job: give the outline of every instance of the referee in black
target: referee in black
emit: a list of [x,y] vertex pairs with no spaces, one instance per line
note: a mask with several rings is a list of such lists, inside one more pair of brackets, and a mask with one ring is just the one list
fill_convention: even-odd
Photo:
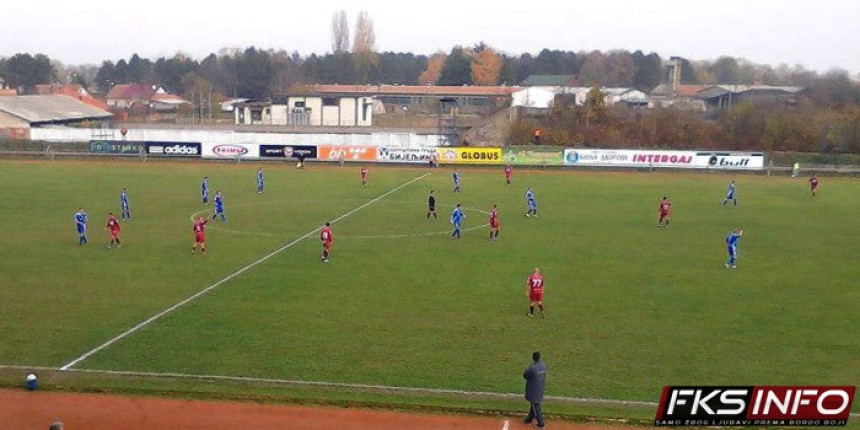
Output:
[[428,199],[428,206],[427,219],[430,219],[431,213],[434,219],[438,219],[435,208],[436,206],[436,199],[434,194],[434,190],[431,190]]

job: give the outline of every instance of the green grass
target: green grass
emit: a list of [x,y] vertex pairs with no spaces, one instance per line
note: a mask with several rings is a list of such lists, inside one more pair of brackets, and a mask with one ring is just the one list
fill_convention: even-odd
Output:
[[[522,388],[520,373],[534,350],[541,350],[550,369],[547,391],[550,395],[657,401],[662,385],[701,384],[770,385],[793,384],[857,384],[860,379],[860,309],[857,209],[860,205],[860,183],[852,179],[826,178],[819,197],[810,200],[805,181],[747,175],[737,176],[740,207],[719,209],[728,176],[712,174],[516,172],[514,189],[504,188],[500,169],[464,171],[462,194],[451,194],[449,170],[441,169],[336,223],[334,252],[331,264],[321,265],[316,234],[81,363],[80,368],[240,376],[519,393]],[[0,272],[0,364],[61,366],[141,321],[331,220],[424,173],[420,170],[372,168],[370,189],[359,189],[357,167],[296,170],[267,164],[268,190],[263,196],[254,193],[256,165],[1,161],[0,178],[3,188]],[[229,224],[209,229],[206,257],[187,255],[191,240],[189,216],[201,209],[198,184],[203,174],[224,191]],[[498,243],[487,242],[485,227],[465,232],[461,242],[449,239],[447,217],[456,201],[467,207],[466,227],[481,227],[491,204],[500,205],[503,232]],[[106,251],[103,215],[117,208],[120,187],[129,186],[134,221],[124,224],[124,248]],[[547,319],[525,319],[524,281],[532,267],[539,265],[547,281]],[[744,228],[739,270],[725,270],[723,237],[734,228]],[[71,215],[80,205],[90,211],[91,245],[78,248]],[[673,222],[670,230],[655,229],[657,202],[665,194],[673,200]],[[524,218],[524,187],[535,186],[541,217]],[[437,189],[440,221],[424,219],[426,193]]]

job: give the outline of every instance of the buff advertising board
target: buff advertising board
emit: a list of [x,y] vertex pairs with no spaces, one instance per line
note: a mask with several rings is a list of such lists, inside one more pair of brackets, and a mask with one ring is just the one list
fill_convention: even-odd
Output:
[[616,167],[646,167],[693,168],[704,168],[704,164],[699,164],[695,151],[672,151],[650,150],[616,150],[594,149],[564,149],[564,164],[571,166]]
[[479,148],[457,147],[447,147],[445,148],[437,148],[437,158],[440,163],[461,164],[503,164],[501,148]]
[[418,163],[427,164],[432,156],[437,156],[437,148],[433,147],[383,147],[378,147],[377,160],[381,162],[412,163]]
[[229,159],[244,158],[255,159],[260,157],[259,145],[255,144],[228,144],[208,143],[204,142],[202,146],[202,157],[207,158],[214,158]]
[[378,151],[377,146],[365,146],[367,145],[353,146],[320,145],[318,148],[318,159],[325,160],[364,161],[377,161]]
[[701,165],[709,169],[732,170],[764,170],[764,155],[760,153],[717,152],[698,152],[696,156],[696,164]]
[[548,149],[542,149],[508,148],[504,150],[503,158],[503,162],[507,164],[530,165],[561,165],[563,162],[564,151],[560,148],[556,150]]

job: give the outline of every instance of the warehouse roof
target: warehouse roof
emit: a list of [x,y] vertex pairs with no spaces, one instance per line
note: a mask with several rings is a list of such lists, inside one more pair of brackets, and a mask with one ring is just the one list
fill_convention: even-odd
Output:
[[59,122],[68,122],[92,119],[103,119],[110,118],[112,114],[104,110],[91,106],[72,97],[61,95],[34,95],[30,96],[18,96],[0,97],[0,111],[22,119],[33,124]]

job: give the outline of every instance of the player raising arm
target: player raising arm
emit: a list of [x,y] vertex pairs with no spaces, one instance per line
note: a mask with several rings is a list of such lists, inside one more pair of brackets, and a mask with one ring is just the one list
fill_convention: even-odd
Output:
[[214,205],[215,213],[210,217],[214,220],[220,215],[222,222],[226,223],[226,217],[224,211],[224,203],[222,194],[221,190],[217,190],[216,194],[214,198]]
[[87,216],[86,212],[83,208],[79,208],[79,209],[74,215],[75,222],[76,226],[76,230],[79,236],[79,247],[87,243],[86,231],[87,227]]
[[726,269],[727,268],[737,269],[736,260],[738,257],[738,245],[740,237],[744,234],[742,229],[737,230],[733,231],[728,235],[725,240],[729,257],[725,265]]
[[735,207],[737,206],[736,190],[735,186],[735,182],[736,181],[732,180],[727,188],[726,195],[724,199],[721,204],[721,206],[725,206],[729,200],[732,200]]
[[527,316],[532,318],[534,315],[534,308],[537,304],[541,312],[541,316],[545,318],[543,303],[544,291],[543,293],[544,281],[539,269],[540,268],[535,267],[533,273],[528,278],[526,284],[526,295],[529,299],[530,303],[529,310]]
[[665,195],[661,200],[658,210],[659,213],[658,228],[662,227],[663,220],[665,219],[666,223],[666,228],[669,228],[669,223],[671,208],[671,203]]
[[105,228],[109,231],[110,237],[110,241],[107,247],[108,249],[112,248],[115,243],[118,248],[122,246],[120,242],[120,235],[121,227],[119,222],[113,213],[111,212],[108,217]]

